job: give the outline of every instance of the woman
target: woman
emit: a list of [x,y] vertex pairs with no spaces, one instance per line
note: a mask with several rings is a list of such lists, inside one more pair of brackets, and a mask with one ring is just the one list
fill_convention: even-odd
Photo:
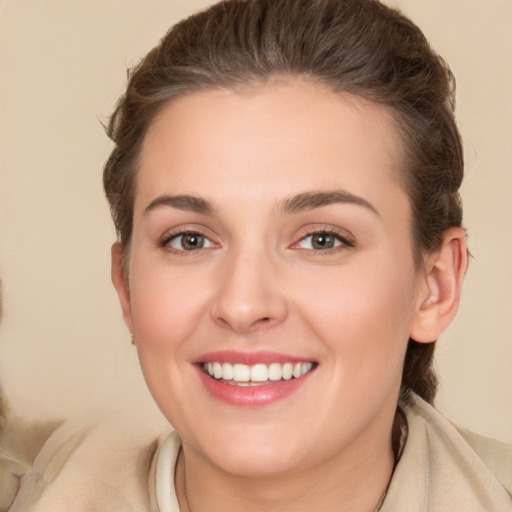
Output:
[[[120,240],[112,248],[112,277],[151,394],[175,430],[152,450],[141,450],[141,468],[150,467],[147,494],[144,490],[145,470],[126,479],[120,496],[109,492],[109,509],[190,510],[329,510],[372,511],[511,510],[512,503],[505,488],[506,448],[477,439],[473,446],[497,472],[495,476],[454,428],[431,407],[437,384],[431,367],[434,342],[455,316],[468,258],[458,191],[463,175],[462,149],[453,117],[453,79],[445,64],[434,54],[418,28],[396,12],[372,0],[257,0],[220,3],[174,27],[133,73],[108,127],[115,146],[105,167],[104,184]],[[83,440],[72,438],[63,461]],[[30,491],[22,486],[15,511]]]

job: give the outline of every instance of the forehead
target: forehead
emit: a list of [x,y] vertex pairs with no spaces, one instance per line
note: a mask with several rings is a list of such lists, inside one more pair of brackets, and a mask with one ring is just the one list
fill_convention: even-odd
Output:
[[210,197],[218,194],[220,199],[279,198],[296,191],[342,188],[354,194],[376,201],[378,192],[399,187],[398,172],[401,151],[397,133],[392,117],[386,108],[366,101],[356,96],[336,94],[325,87],[296,79],[289,82],[252,87],[243,91],[213,90],[190,94],[175,100],[165,107],[151,125],[143,143],[137,188],[136,210],[161,193],[193,193]]

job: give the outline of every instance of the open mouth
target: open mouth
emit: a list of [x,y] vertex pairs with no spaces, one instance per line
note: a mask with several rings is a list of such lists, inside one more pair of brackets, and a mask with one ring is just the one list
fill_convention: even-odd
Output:
[[225,362],[205,362],[199,364],[202,372],[214,379],[230,385],[239,386],[258,386],[272,384],[281,381],[289,381],[293,379],[298,379],[314,370],[319,364],[313,361],[293,363],[291,362],[280,363],[276,362],[268,364],[261,364],[249,365],[238,363],[233,364]]

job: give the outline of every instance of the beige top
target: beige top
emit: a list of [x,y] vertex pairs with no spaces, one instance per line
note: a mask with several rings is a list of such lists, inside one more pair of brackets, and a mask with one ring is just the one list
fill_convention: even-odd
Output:
[[[37,455],[32,466],[21,478],[19,489],[10,508],[9,512],[70,512],[123,511],[179,512],[173,481],[174,469],[181,443],[175,431],[155,441],[140,433],[121,438],[109,424],[86,429],[76,430],[69,426],[61,426],[50,436]],[[417,397],[413,397],[411,404],[405,408],[409,429],[407,442],[394,474],[381,512],[512,512],[512,446],[465,431],[459,431],[433,408]]]

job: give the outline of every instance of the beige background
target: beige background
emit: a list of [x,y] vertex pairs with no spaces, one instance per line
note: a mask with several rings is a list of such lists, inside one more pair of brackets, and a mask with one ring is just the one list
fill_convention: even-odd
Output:
[[[16,412],[34,418],[72,416],[104,407],[133,409],[134,417],[159,422],[161,418],[146,391],[109,279],[109,248],[114,236],[101,187],[102,165],[111,147],[99,122],[105,121],[125,83],[125,69],[152,47],[174,21],[209,2],[203,0],[131,1],[4,1],[0,3],[0,145],[0,227],[1,231],[0,270],[4,284],[4,320],[1,328],[0,365],[4,389]],[[450,63],[458,79],[458,117],[466,148],[467,177],[463,192],[473,258],[458,319],[438,344],[437,363],[442,380],[437,404],[448,416],[474,430],[512,442],[512,175],[510,171],[512,139],[512,31],[512,2],[508,0],[405,0],[395,2],[422,27],[434,46]]]

